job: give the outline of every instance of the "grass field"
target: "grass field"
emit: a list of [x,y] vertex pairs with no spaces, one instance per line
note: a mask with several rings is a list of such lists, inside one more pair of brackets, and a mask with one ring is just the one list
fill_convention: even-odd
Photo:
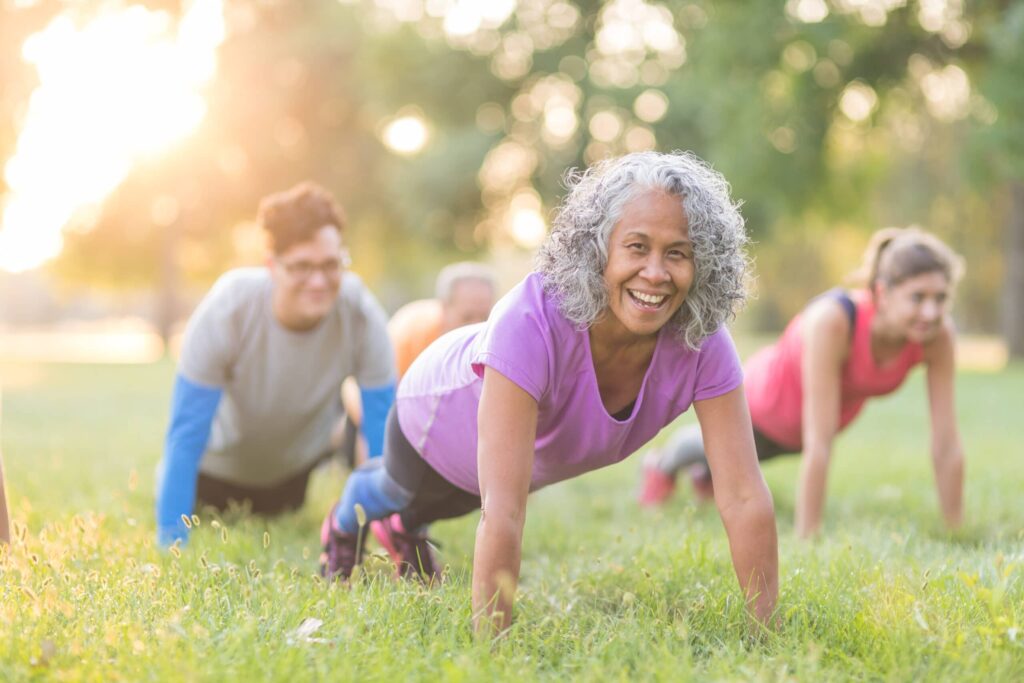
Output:
[[967,454],[966,529],[952,538],[942,531],[928,457],[926,402],[920,372],[895,396],[874,402],[839,443],[830,479],[825,538],[810,544],[795,541],[791,524],[796,458],[770,462],[764,469],[775,498],[780,532],[780,629],[756,644],[747,639],[741,599],[716,511],[695,505],[686,491],[662,511],[643,511],[633,505],[638,459],[542,491],[531,499],[516,625],[501,644],[476,643],[469,631],[469,574],[475,517],[439,524],[434,530],[450,568],[446,585],[434,590],[392,580],[383,559],[371,558],[364,578],[351,587],[324,584],[316,576],[318,522],[343,483],[340,468],[318,473],[305,509],[277,520],[202,517],[189,546],[178,554],[153,547],[153,473],[161,448],[173,366],[163,363],[141,366],[0,364],[3,398],[2,446],[16,539],[0,557],[0,680],[290,680],[749,680],[1022,681],[1024,671],[1024,366],[995,374],[961,374],[957,399]]

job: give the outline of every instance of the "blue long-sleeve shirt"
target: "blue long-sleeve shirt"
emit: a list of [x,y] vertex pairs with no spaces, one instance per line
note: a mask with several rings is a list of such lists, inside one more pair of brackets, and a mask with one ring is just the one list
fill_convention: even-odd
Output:
[[[165,444],[165,455],[158,484],[156,510],[158,542],[165,546],[187,539],[187,528],[181,518],[191,514],[194,508],[199,465],[208,443],[214,418],[223,393],[221,388],[209,387],[190,381],[179,373],[176,377],[172,396],[171,417]],[[362,430],[367,440],[371,457],[378,457],[383,453],[384,433],[386,417],[394,401],[395,391],[394,382],[378,387],[360,388],[364,416]]]
[[371,458],[380,456],[383,452],[385,424],[387,415],[395,400],[395,383],[389,383],[382,386],[370,388],[359,387],[363,409],[363,419],[362,430],[367,442]]
[[209,387],[193,382],[178,374],[175,379],[172,396],[171,417],[165,443],[165,453],[157,489],[156,512],[158,541],[163,545],[169,545],[178,540],[187,540],[187,529],[181,519],[182,515],[191,515],[194,507],[199,464],[208,443],[215,414],[223,393],[220,387]]

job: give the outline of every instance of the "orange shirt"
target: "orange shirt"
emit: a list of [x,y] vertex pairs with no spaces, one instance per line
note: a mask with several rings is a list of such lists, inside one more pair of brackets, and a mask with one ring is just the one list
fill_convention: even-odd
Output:
[[442,334],[442,305],[438,299],[425,299],[411,302],[402,307],[393,315],[388,324],[388,331],[395,352],[396,370],[399,379],[404,375],[417,356]]

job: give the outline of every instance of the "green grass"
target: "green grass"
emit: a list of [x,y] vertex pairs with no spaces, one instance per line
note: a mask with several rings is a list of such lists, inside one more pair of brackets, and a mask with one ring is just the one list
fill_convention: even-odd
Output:
[[[920,372],[896,396],[875,402],[839,443],[830,478],[825,537],[811,544],[796,542],[791,525],[796,458],[773,461],[764,467],[778,510],[781,561],[780,630],[758,643],[750,642],[721,524],[714,509],[696,506],[685,492],[660,512],[641,511],[633,503],[638,459],[544,490],[531,499],[516,625],[498,646],[475,642],[469,631],[469,574],[476,517],[435,525],[450,570],[448,583],[435,591],[392,581],[383,559],[371,558],[364,578],[351,587],[327,585],[315,577],[319,521],[343,483],[340,469],[318,473],[305,509],[278,519],[204,517],[181,556],[153,548],[153,473],[161,448],[172,369],[169,364],[145,366],[0,365],[4,391],[2,446],[17,540],[0,558],[0,680],[425,680],[727,680],[731,681],[934,680],[1024,681],[1024,366],[996,374],[962,374],[958,385],[961,425],[967,452],[966,529],[952,538],[942,531],[928,458],[926,401]],[[310,639],[295,633],[305,618],[323,621]]]

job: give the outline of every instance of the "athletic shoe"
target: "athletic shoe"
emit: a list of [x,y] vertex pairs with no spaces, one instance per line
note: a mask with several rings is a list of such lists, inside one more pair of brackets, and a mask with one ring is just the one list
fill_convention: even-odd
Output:
[[360,541],[359,534],[352,534],[344,532],[337,528],[335,521],[336,504],[324,519],[321,530],[321,537],[322,551],[320,557],[320,573],[324,578],[346,580],[350,578],[355,567],[361,562],[363,554],[363,545]]
[[710,471],[705,463],[693,464],[689,469],[689,475],[692,488],[696,498],[700,502],[710,502],[714,500],[714,489],[713,482]]
[[395,513],[389,517],[371,522],[370,527],[376,538],[388,553],[394,562],[399,576],[406,577],[415,574],[428,583],[439,580],[440,576],[434,556],[431,542],[425,533],[408,532],[404,529],[399,514]]
[[642,470],[642,481],[638,499],[639,505],[647,507],[656,507],[666,502],[672,495],[675,489],[676,483],[675,477],[662,471],[653,465],[645,464]]

